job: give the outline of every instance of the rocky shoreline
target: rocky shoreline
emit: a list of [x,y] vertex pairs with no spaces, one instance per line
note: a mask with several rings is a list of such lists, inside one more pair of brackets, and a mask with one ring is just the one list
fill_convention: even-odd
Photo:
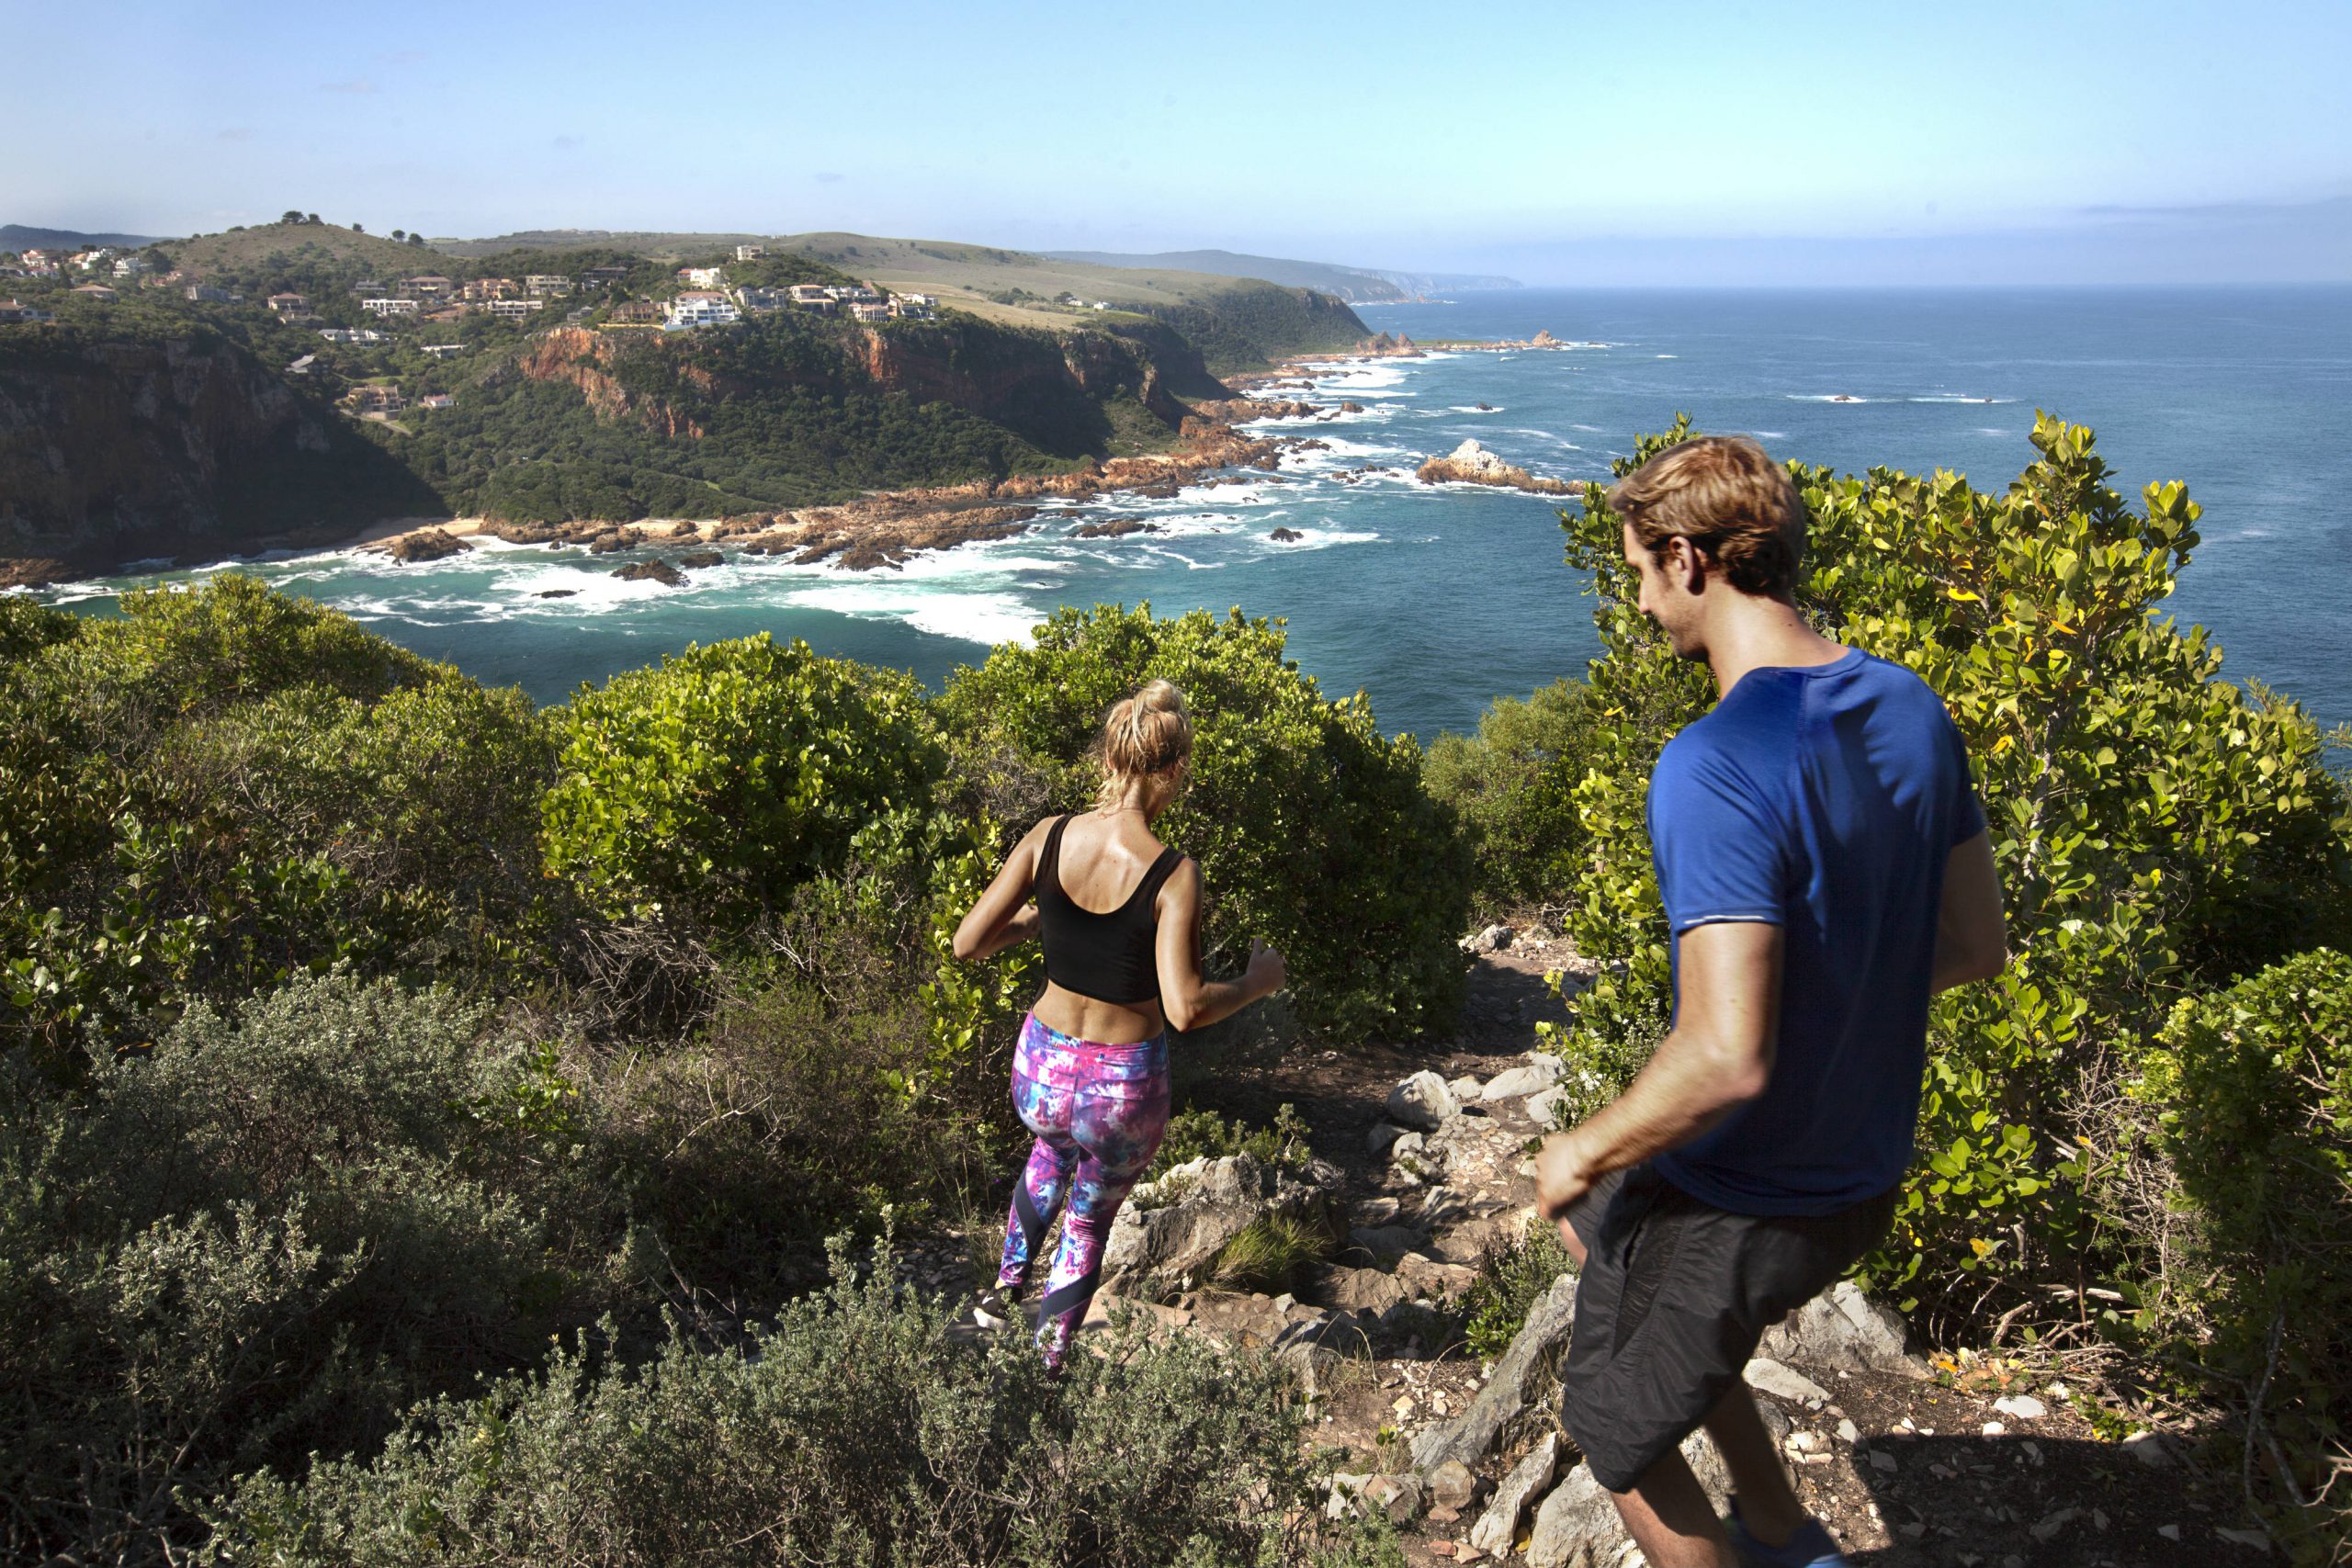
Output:
[[[322,551],[362,547],[405,564],[427,564],[464,553],[482,535],[514,544],[586,548],[599,554],[676,547],[707,553],[720,543],[740,553],[786,558],[800,565],[830,563],[850,570],[899,570],[916,554],[1012,537],[1074,512],[1046,510],[1048,503],[1083,503],[1118,493],[1170,497],[1190,485],[1276,483],[1284,454],[1318,446],[1313,436],[1239,429],[1261,421],[1327,422],[1364,411],[1362,402],[1316,403],[1294,394],[1314,391],[1313,373],[1334,364],[1425,355],[1409,337],[1383,333],[1345,354],[1302,355],[1254,375],[1228,378],[1238,396],[1194,404],[1182,423],[1179,446],[1166,453],[1087,461],[1069,472],[878,493],[835,504],[700,519],[586,520],[521,522],[477,517],[389,519],[353,535],[309,529],[263,539],[239,559],[269,550]],[[1533,475],[1469,441],[1446,457],[1430,457],[1417,472],[1425,483],[1467,482],[1557,496],[1572,487]],[[685,582],[684,570],[714,562],[684,558],[634,563],[615,573],[673,586]],[[1084,525],[1081,536],[1102,539],[1157,530],[1150,523],[1114,518]],[[1523,343],[1444,345],[1449,349],[1568,346],[1543,333]]]

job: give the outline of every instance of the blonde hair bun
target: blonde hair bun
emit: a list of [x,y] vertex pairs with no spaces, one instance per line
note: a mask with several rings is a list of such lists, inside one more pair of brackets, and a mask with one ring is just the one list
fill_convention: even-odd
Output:
[[1173,792],[1173,772],[1189,758],[1193,746],[1192,727],[1182,692],[1170,682],[1155,678],[1141,684],[1109,708],[1096,746],[1104,775],[1100,802],[1106,809],[1120,803],[1136,780],[1150,780],[1157,788]]

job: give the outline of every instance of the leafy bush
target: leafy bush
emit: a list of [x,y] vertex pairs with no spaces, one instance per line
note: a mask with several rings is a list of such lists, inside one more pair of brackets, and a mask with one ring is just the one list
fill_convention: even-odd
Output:
[[544,798],[546,864],[608,916],[639,919],[662,918],[733,941],[752,920],[780,908],[794,886],[846,860],[853,837],[878,818],[927,804],[943,756],[919,686],[908,676],[816,656],[803,642],[778,645],[766,634],[665,656],[660,667],[626,672],[579,695],[555,716],[563,740],[557,779]]
[[1159,825],[1164,840],[1199,860],[1208,892],[1203,938],[1208,964],[1238,969],[1250,937],[1264,937],[1284,952],[1300,1015],[1311,1027],[1337,1033],[1408,1033],[1452,1021],[1464,981],[1455,941],[1466,919],[1469,864],[1453,816],[1422,789],[1418,750],[1409,739],[1384,739],[1362,694],[1332,703],[1284,655],[1281,624],[1196,613],[1158,621],[1146,606],[1058,610],[1029,647],[1000,647],[981,668],[958,670],[939,703],[967,778],[988,818],[1022,826],[1051,810],[1082,810],[1092,801],[1098,776],[1088,754],[1106,708],[1141,680],[1163,676],[1185,690],[1196,731],[1187,790]]
[[148,1053],[101,1069],[84,1096],[38,1090],[18,1078],[0,1130],[0,1393],[15,1415],[0,1427],[0,1491],[14,1500],[0,1535],[12,1557],[149,1562],[192,1535],[187,1506],[257,1464],[298,1465],[313,1448],[339,1453],[379,1438],[406,1402],[529,1359],[561,1319],[554,1309],[583,1284],[537,1214],[593,1208],[562,1190],[528,1134],[486,1124],[488,1109],[509,1101],[532,1071],[528,1055],[494,1044],[481,1008],[341,977],[296,983],[227,1017],[199,1003]]
[[520,692],[492,692],[369,634],[345,616],[226,573],[197,591],[161,589],[125,595],[121,620],[85,622],[74,637],[27,636],[24,656],[0,665],[0,789],[12,804],[0,824],[0,926],[9,965],[0,1014],[17,1033],[42,1041],[57,1071],[85,1025],[109,1043],[143,1040],[191,996],[229,1002],[293,974],[347,961],[375,972],[467,975],[523,953],[549,890],[538,874],[536,799],[552,759],[540,720]]
[[1189,1341],[1114,1337],[1103,1356],[1077,1355],[1057,1384],[1021,1337],[1008,1331],[981,1351],[951,1343],[944,1306],[895,1290],[882,1252],[860,1282],[837,1246],[831,1290],[792,1304],[743,1351],[704,1352],[675,1337],[652,1363],[635,1371],[563,1351],[542,1378],[504,1380],[482,1397],[432,1404],[371,1463],[322,1462],[302,1483],[255,1475],[220,1513],[223,1556],[288,1563],[492,1564],[589,1560],[609,1564],[1102,1564],[1104,1568],[1289,1562],[1402,1564],[1388,1531],[1376,1526],[1321,1524],[1312,1476],[1297,1450],[1303,1411],[1271,1362]]
[[1262,1165],[1299,1172],[1306,1169],[1314,1158],[1306,1126],[1293,1104],[1279,1105],[1272,1124],[1253,1129],[1207,1108],[1188,1109],[1172,1116],[1146,1179],[1154,1179],[1168,1170],[1199,1157],[1216,1158],[1247,1153]]
[[1459,1305],[1464,1316],[1464,1336],[1473,1353],[1487,1360],[1499,1357],[1517,1337],[1536,1301],[1575,1266],[1554,1221],[1532,1220],[1519,1239],[1489,1256]]
[[1429,748],[1424,772],[1430,795],[1457,811],[1474,849],[1475,902],[1481,914],[1499,913],[1516,907],[1562,903],[1577,880],[1585,839],[1574,798],[1602,719],[1587,685],[1563,678],[1522,699],[1499,697],[1482,714],[1476,736],[1442,733]]
[[[2014,963],[1997,982],[1949,993],[1935,1007],[1920,1137],[1928,1157],[1906,1183],[1895,1236],[1873,1272],[1920,1299],[1971,1312],[2030,1303],[2043,1269],[2071,1281],[2088,1245],[2083,1179],[2113,1141],[2080,1097],[2114,1049],[2155,1028],[2180,986],[2226,978],[2318,940],[2340,941],[2352,913],[2343,790],[2324,767],[2321,734],[2293,704],[2225,682],[2208,635],[2153,616],[2196,548],[2198,508],[2177,484],[2150,485],[2136,513],[2109,487],[2088,431],[2041,415],[2031,437],[2039,457],[2004,494],[1984,495],[1947,472],[1924,479],[1880,468],[1860,479],[1791,465],[1812,518],[1801,604],[1826,634],[1912,667],[1944,697],[1979,774],[2007,903]],[[1704,669],[1678,660],[1634,604],[1635,584],[1621,556],[1621,526],[1596,484],[1579,514],[1564,516],[1569,562],[1592,573],[1604,654],[1593,666],[1591,700],[1611,720],[1576,798],[1591,849],[1567,923],[1582,952],[1626,964],[1577,998],[1569,1059],[1591,1059],[1639,1029],[1668,996],[1667,934],[1651,870],[1642,799],[1664,740],[1713,702]],[[1639,445],[1626,469],[1690,434],[1687,423]]]
[[[2273,1499],[2306,1504],[2325,1495],[2331,1468],[2352,1458],[2352,957],[2324,948],[2275,966],[2213,996],[2180,1001],[2159,1038],[2135,1054],[2132,1097],[2154,1119],[2154,1138],[2169,1163],[2168,1213],[2139,1231],[2165,1242],[2139,1254],[2138,1325],[2230,1392],[2243,1416],[2246,1450]],[[2309,1561],[2327,1561],[2322,1540],[2344,1540],[2352,1508],[2344,1498],[2278,1516]]]

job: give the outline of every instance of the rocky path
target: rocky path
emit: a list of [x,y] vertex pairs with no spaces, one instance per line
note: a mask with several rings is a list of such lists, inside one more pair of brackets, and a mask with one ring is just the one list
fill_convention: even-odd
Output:
[[[1252,1125],[1270,1123],[1279,1104],[1297,1107],[1316,1156],[1306,1168],[1275,1168],[1243,1155],[1182,1167],[1137,1192],[1118,1224],[1090,1326],[1136,1310],[1166,1329],[1272,1348],[1297,1368],[1317,1412],[1309,1440],[1339,1460],[1330,1507],[1384,1508],[1403,1530],[1412,1563],[1523,1562],[1536,1568],[1616,1568],[1641,1561],[1557,1422],[1555,1362],[1566,1343],[1575,1280],[1566,1275],[1539,1298],[1517,1340],[1488,1362],[1464,1341],[1462,1299],[1497,1255],[1524,1235],[1532,1214],[1532,1156],[1558,1064],[1529,1050],[1538,1019],[1564,1016],[1544,972],[1579,969],[1566,945],[1524,930],[1486,936],[1456,1037],[1432,1048],[1296,1054],[1221,1073],[1190,1098]],[[2205,1475],[2164,1437],[2103,1439],[2084,1412],[2100,1409],[2099,1390],[2007,1361],[1921,1355],[1894,1314],[1843,1284],[1770,1333],[1748,1371],[1803,1497],[1856,1562],[1905,1568],[2012,1568],[2052,1563],[2131,1568],[2256,1562],[2267,1553],[2225,1477]],[[1331,1238],[1329,1260],[1295,1269],[1280,1294],[1219,1288],[1212,1266],[1233,1237],[1271,1214]],[[1725,1478],[1702,1436],[1685,1449],[1719,1499]],[[944,1285],[972,1264],[933,1256],[923,1275]]]

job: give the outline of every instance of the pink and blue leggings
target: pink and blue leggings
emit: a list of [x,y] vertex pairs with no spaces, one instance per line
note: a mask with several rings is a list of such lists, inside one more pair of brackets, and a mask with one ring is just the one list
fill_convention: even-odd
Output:
[[1170,1118],[1170,1091],[1165,1035],[1135,1044],[1105,1044],[1080,1040],[1045,1026],[1032,1013],[1025,1022],[1016,1051],[1012,1086],[1014,1108],[1036,1139],[1013,1194],[998,1278],[1001,1289],[1020,1288],[1057,1212],[1063,1230],[1042,1301],[1037,1334],[1048,1362],[1057,1366],[1095,1292],[1103,1252],[1118,1209],[1158,1150]]

